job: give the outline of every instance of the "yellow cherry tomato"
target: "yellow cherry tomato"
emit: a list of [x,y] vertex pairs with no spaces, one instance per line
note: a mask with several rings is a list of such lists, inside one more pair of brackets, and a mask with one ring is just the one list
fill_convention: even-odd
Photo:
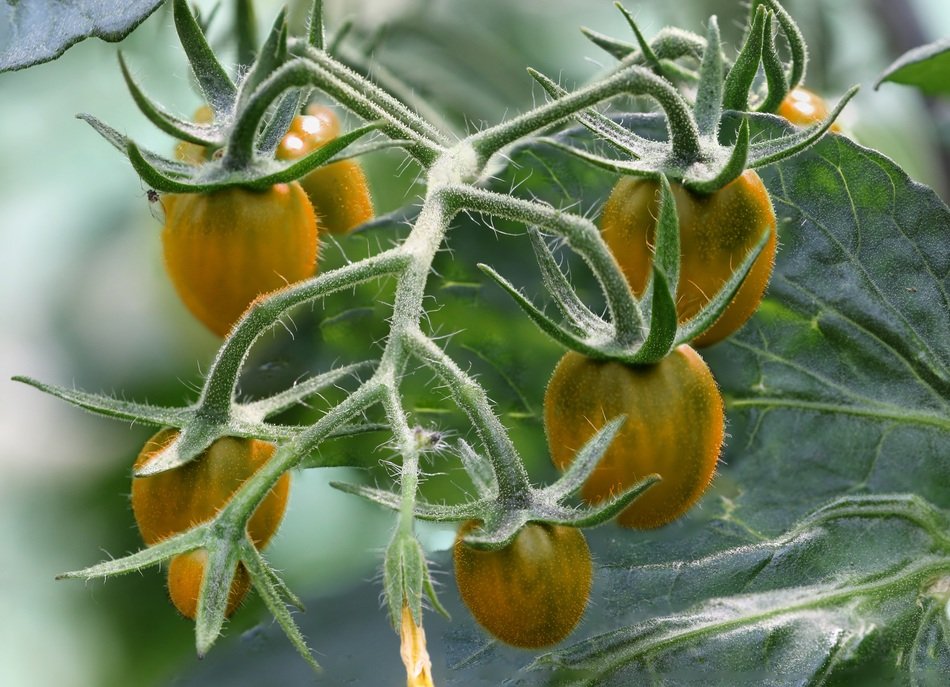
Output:
[[318,229],[313,209],[305,192],[297,182],[273,186],[262,192],[231,188],[204,194],[169,194],[162,197],[165,214],[165,225],[162,237],[166,267],[179,296],[191,312],[212,331],[224,337],[253,300],[260,295],[312,276],[316,269],[318,246]]
[[[708,346],[725,338],[740,328],[755,311],[762,298],[771,275],[776,249],[776,218],[766,189],[757,173],[747,169],[741,176],[710,195],[698,195],[675,183],[671,184],[679,221],[681,262],[679,284],[676,295],[678,319],[682,323],[692,318],[718,291],[768,229],[769,239],[733,300],[713,326],[692,342],[696,347]],[[650,276],[659,199],[659,185],[656,181],[624,176],[616,184],[604,208],[601,220],[602,234],[635,293],[642,296]]]
[[655,365],[631,366],[612,361],[597,361],[569,351],[558,364],[549,383],[544,397],[544,420],[552,461],[561,471],[567,468],[586,441],[612,418],[625,414],[626,421],[582,489],[582,498],[595,504],[629,487],[654,472],[663,478],[625,509],[617,519],[621,526],[643,529],[659,527],[681,516],[698,500],[713,479],[724,436],[724,407],[716,382],[702,358],[691,347],[683,345]]
[[[138,528],[146,544],[151,545],[214,517],[241,485],[269,459],[276,448],[271,443],[254,439],[221,437],[197,458],[177,468],[146,477],[133,478],[131,503]],[[285,510],[289,493],[290,475],[285,473],[263,499],[248,522],[248,533],[258,548],[262,548],[277,531]],[[163,429],[148,441],[135,462],[136,467],[142,466],[177,436],[177,430]]]
[[[300,180],[316,211],[321,227],[334,234],[344,234],[373,218],[374,210],[368,184],[361,165],[356,160],[348,159],[322,166],[314,170]],[[296,117],[290,129],[276,151],[276,158],[282,160],[294,160],[309,154],[339,135],[340,129],[339,122],[332,110],[325,107],[311,106],[305,115]]]
[[[169,596],[176,609],[184,616],[192,620],[196,618],[199,593],[207,562],[208,555],[206,550],[199,549],[172,557],[169,565],[167,577]],[[226,613],[226,617],[233,615],[247,594],[250,588],[250,578],[245,568],[239,564],[230,588]]]
[[583,535],[578,529],[564,526],[530,523],[523,527],[507,547],[497,550],[478,550],[466,544],[462,537],[478,524],[470,520],[459,529],[454,546],[454,564],[456,581],[462,599],[478,623],[499,640],[521,648],[539,648],[560,642],[573,630],[582,616],[588,600],[593,574],[590,552]]
[[[803,87],[796,87],[790,91],[780,104],[775,113],[787,119],[790,123],[800,126],[811,126],[823,121],[829,116],[830,112],[826,102],[821,96]],[[837,133],[842,133],[842,127],[835,121],[830,127],[830,131]]]

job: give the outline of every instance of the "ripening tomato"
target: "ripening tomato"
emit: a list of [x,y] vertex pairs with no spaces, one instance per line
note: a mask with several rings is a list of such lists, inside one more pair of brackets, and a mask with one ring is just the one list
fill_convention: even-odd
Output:
[[[768,229],[769,239],[733,300],[714,325],[692,342],[696,347],[708,346],[725,338],[740,328],[756,310],[770,278],[776,250],[776,219],[766,188],[755,170],[746,170],[741,176],[710,195],[698,195],[675,183],[671,184],[679,221],[681,262],[679,283],[676,295],[679,322],[688,321],[715,295]],[[657,181],[624,176],[616,184],[602,212],[602,234],[636,295],[643,295],[650,276],[660,190]]]
[[[268,460],[275,450],[274,445],[261,440],[229,437],[221,437],[197,458],[177,468],[146,477],[133,477],[131,502],[136,522],[145,543],[150,545],[213,518],[242,484]],[[285,473],[261,502],[248,522],[248,533],[258,548],[262,548],[275,533],[283,517],[289,493],[290,475]],[[142,466],[177,436],[177,430],[163,429],[148,441],[135,462],[136,467]]]
[[[321,227],[334,234],[344,234],[374,217],[374,208],[367,181],[361,165],[356,160],[346,159],[319,167],[301,179],[300,183],[308,195],[318,216]],[[328,107],[311,106],[305,115],[296,117],[276,152],[277,160],[293,160],[309,154],[339,135],[340,127],[337,117]]]
[[[800,126],[812,126],[825,120],[829,115],[830,111],[824,99],[815,93],[803,87],[796,87],[790,91],[780,104],[775,113],[787,119],[790,123]],[[842,127],[835,121],[829,130],[835,133],[842,133]]]
[[453,556],[456,580],[462,599],[478,623],[494,636],[504,642],[521,648],[539,648],[560,642],[572,631],[582,617],[589,596],[593,573],[590,552],[583,534],[578,529],[565,526],[531,523],[523,527],[507,547],[497,550],[478,550],[466,544],[462,538],[478,524],[470,520],[460,528],[455,541]]
[[213,332],[224,337],[250,304],[258,296],[312,276],[315,272],[318,249],[318,230],[314,211],[306,194],[298,182],[277,184],[261,192],[234,188],[199,194],[170,194],[163,196],[166,221],[162,236],[166,268],[179,295],[190,311]]
[[548,385],[544,400],[545,427],[553,462],[561,471],[567,468],[586,441],[608,421],[622,414],[627,419],[580,492],[589,503],[600,502],[655,472],[662,478],[622,512],[617,521],[624,527],[653,528],[669,523],[684,513],[700,498],[713,478],[724,436],[724,406],[714,378],[703,360],[690,346],[682,345],[657,364],[632,367],[619,362],[594,360],[570,351],[559,362]]
[[[167,575],[169,596],[174,605],[182,615],[192,620],[196,618],[199,593],[207,562],[208,555],[206,549],[199,549],[171,557]],[[245,568],[239,564],[232,582],[226,610],[226,617],[233,615],[247,594],[250,588],[250,578]]]

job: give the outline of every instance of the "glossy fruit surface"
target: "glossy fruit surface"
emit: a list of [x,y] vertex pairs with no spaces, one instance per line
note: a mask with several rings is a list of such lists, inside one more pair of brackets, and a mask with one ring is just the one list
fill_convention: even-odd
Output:
[[179,295],[190,311],[213,332],[224,337],[256,296],[313,276],[315,271],[318,247],[317,224],[313,209],[305,192],[297,182],[273,186],[262,192],[231,188],[204,194],[169,194],[162,197],[166,219],[162,237],[166,268]]
[[568,352],[559,362],[548,385],[544,401],[545,426],[553,462],[561,471],[567,468],[585,442],[609,420],[623,414],[627,420],[582,489],[582,497],[592,504],[603,500],[654,472],[663,477],[618,516],[618,523],[628,528],[654,528],[668,523],[685,513],[700,497],[713,478],[724,436],[724,412],[722,398],[710,371],[700,356],[690,346],[680,346],[658,364],[632,367],[618,362],[593,360],[575,352]]
[[[800,126],[812,126],[825,120],[830,114],[827,104],[823,98],[815,93],[803,87],[797,87],[791,90],[779,106],[776,113],[786,119],[793,124]],[[842,133],[842,127],[836,122],[830,126],[830,131],[837,133]]]
[[[755,311],[762,298],[772,272],[776,247],[776,218],[764,184],[754,170],[746,170],[740,177],[712,194],[703,196],[693,193],[676,183],[671,184],[680,226],[681,260],[679,284],[676,296],[679,322],[684,322],[693,317],[718,291],[768,229],[769,239],[733,300],[714,325],[691,343],[696,346],[708,346],[725,338],[740,328]],[[603,238],[615,256],[634,292],[642,296],[649,279],[659,201],[659,185],[655,181],[624,176],[616,184],[603,210],[601,221]]]
[[471,520],[460,527],[454,547],[454,563],[456,580],[462,599],[478,623],[503,642],[522,648],[537,648],[552,645],[567,637],[579,621],[586,607],[592,580],[592,561],[586,541],[580,530],[564,526],[530,523],[524,527],[507,547],[499,550],[478,550],[464,543],[461,538],[478,524]]
[[[174,605],[182,615],[193,620],[196,618],[199,592],[207,562],[208,555],[206,549],[199,549],[171,557],[167,575],[169,596]],[[250,589],[250,578],[245,568],[239,564],[236,570],[229,594],[226,616],[231,616],[238,608]]]
[[[356,160],[348,159],[318,167],[299,181],[308,195],[318,216],[321,227],[334,234],[344,234],[374,217],[374,208],[367,181],[361,165]],[[305,115],[296,117],[276,152],[277,160],[293,160],[307,155],[339,135],[340,127],[336,116],[328,107],[311,106]]]
[[[137,525],[145,543],[150,545],[210,519],[227,503],[234,492],[269,459],[275,449],[274,444],[254,439],[224,437],[217,440],[197,458],[178,468],[146,477],[133,478],[131,502]],[[257,548],[262,548],[277,530],[284,514],[289,493],[290,475],[286,472],[264,498],[248,522],[248,531]],[[136,467],[143,465],[156,453],[175,438],[177,430],[163,429],[149,440],[135,462]]]

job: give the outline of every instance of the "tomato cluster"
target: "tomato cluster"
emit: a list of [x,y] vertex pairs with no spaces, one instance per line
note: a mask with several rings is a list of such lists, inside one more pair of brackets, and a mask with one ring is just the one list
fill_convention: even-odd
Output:
[[[180,467],[150,476],[133,479],[131,503],[138,528],[146,544],[151,545],[213,518],[241,485],[269,459],[275,449],[274,444],[254,439],[224,437],[218,439],[200,456]],[[172,557],[168,572],[169,593],[174,604],[184,616],[195,618],[198,595],[204,574],[208,554],[203,548]],[[278,529],[286,507],[290,483],[290,474],[284,474],[260,503],[247,524],[248,533],[257,548],[264,547]],[[142,466],[178,436],[176,430],[165,429],[160,431],[148,441],[135,462],[136,469]],[[233,613],[249,589],[250,583],[246,570],[238,566],[230,592],[227,614]]]
[[592,565],[590,552],[583,534],[577,528],[554,525],[531,523],[522,528],[510,544],[500,550],[479,550],[465,543],[464,536],[479,524],[470,520],[462,526],[457,534],[453,553],[456,580],[462,599],[476,620],[489,632],[502,641],[521,648],[539,648],[560,642],[575,628],[586,607],[592,580]]

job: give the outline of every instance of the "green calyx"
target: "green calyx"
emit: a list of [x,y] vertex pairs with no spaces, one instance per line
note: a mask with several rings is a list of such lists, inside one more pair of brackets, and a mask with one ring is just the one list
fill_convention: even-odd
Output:
[[[530,485],[526,479],[507,480],[496,470],[491,458],[481,455],[464,440],[459,440],[456,450],[477,491],[475,499],[459,505],[447,505],[416,502],[413,513],[417,519],[444,522],[476,520],[481,524],[465,537],[466,543],[479,549],[499,549],[508,545],[524,525],[531,523],[543,523],[582,527],[598,526],[611,520],[661,479],[657,474],[648,475],[628,489],[603,502],[593,505],[576,506],[572,501],[601,459],[622,426],[625,417],[613,418],[580,449],[568,470],[554,484],[541,488]],[[344,492],[360,496],[379,505],[398,511],[402,502],[399,494],[363,485],[331,482],[332,486]]]
[[[24,383],[93,413],[122,420],[162,427],[172,427],[180,430],[177,438],[155,454],[154,458],[134,472],[136,477],[144,477],[180,467],[196,458],[221,437],[243,437],[275,442],[288,441],[300,431],[299,427],[271,423],[267,420],[328,389],[362,370],[371,369],[372,360],[338,368],[305,380],[291,388],[270,397],[246,403],[233,401],[233,390],[217,387],[204,394],[196,403],[182,407],[165,407],[127,401],[115,398],[47,384],[28,377],[13,377],[14,381]],[[334,431],[332,436],[347,436],[380,430],[383,426],[375,423],[346,424]]]
[[[677,320],[676,297],[680,276],[680,256],[679,223],[675,203],[668,179],[660,176],[660,200],[650,281],[641,298],[635,298],[622,274],[616,280],[615,261],[609,256],[602,265],[597,259],[605,256],[593,245],[585,257],[598,277],[608,301],[611,316],[609,320],[596,314],[580,301],[545,239],[533,228],[529,233],[546,288],[561,317],[556,320],[540,309],[507,280],[490,267],[483,265],[478,266],[508,293],[535,324],[556,341],[591,358],[616,360],[630,364],[651,364],[660,361],[679,345],[690,342],[712,327],[730,305],[770,238],[769,229],[765,229],[754,246],[718,291],[695,316],[682,324]],[[580,236],[571,244],[576,250],[585,243]]]
[[[121,54],[119,58],[122,74],[134,100],[146,117],[161,130],[183,141],[202,146],[215,153],[209,162],[198,166],[175,161],[142,148],[99,120],[89,115],[79,115],[127,157],[144,182],[157,191],[172,193],[206,193],[234,186],[262,190],[275,184],[293,181],[336,158],[345,157],[344,149],[381,126],[374,122],[337,137],[304,157],[291,161],[276,161],[274,152],[310,93],[312,68],[289,51],[286,10],[280,12],[261,48],[253,56],[250,4],[241,2],[238,25],[247,29],[238,32],[240,60],[246,67],[240,80],[235,82],[224,68],[206,40],[204,30],[185,0],[175,0],[173,5],[176,30],[189,61],[198,86],[211,112],[211,122],[195,123],[172,115],[148,98],[133,78],[129,68]],[[322,24],[314,20],[312,39],[322,42]]]
[[[793,21],[775,0],[761,0],[755,4],[746,38],[732,65],[727,64],[721,50],[717,19],[711,16],[695,82],[695,99],[691,103],[674,85],[686,68],[669,57],[697,58],[695,39],[678,43],[676,50],[668,50],[668,38],[648,43],[627,10],[618,5],[636,35],[639,46],[626,55],[617,76],[629,72],[631,80],[639,77],[642,84],[636,91],[657,101],[666,116],[668,137],[665,142],[649,141],[633,134],[608,116],[588,109],[576,118],[620,154],[616,157],[580,150],[553,139],[549,142],[599,167],[625,174],[656,179],[662,175],[695,193],[711,194],[735,180],[745,171],[783,160],[808,147],[824,134],[858,88],[851,88],[826,120],[811,128],[768,141],[750,142],[748,123],[742,120],[737,129],[727,130],[728,112],[775,108],[804,72],[804,43]],[[777,20],[792,46],[793,63],[786,69],[778,55],[773,27]],[[532,75],[553,98],[563,99],[568,93],[549,78],[534,71]],[[760,65],[765,75],[766,94],[759,94],[756,89]],[[654,77],[652,81],[644,76],[647,71]]]

